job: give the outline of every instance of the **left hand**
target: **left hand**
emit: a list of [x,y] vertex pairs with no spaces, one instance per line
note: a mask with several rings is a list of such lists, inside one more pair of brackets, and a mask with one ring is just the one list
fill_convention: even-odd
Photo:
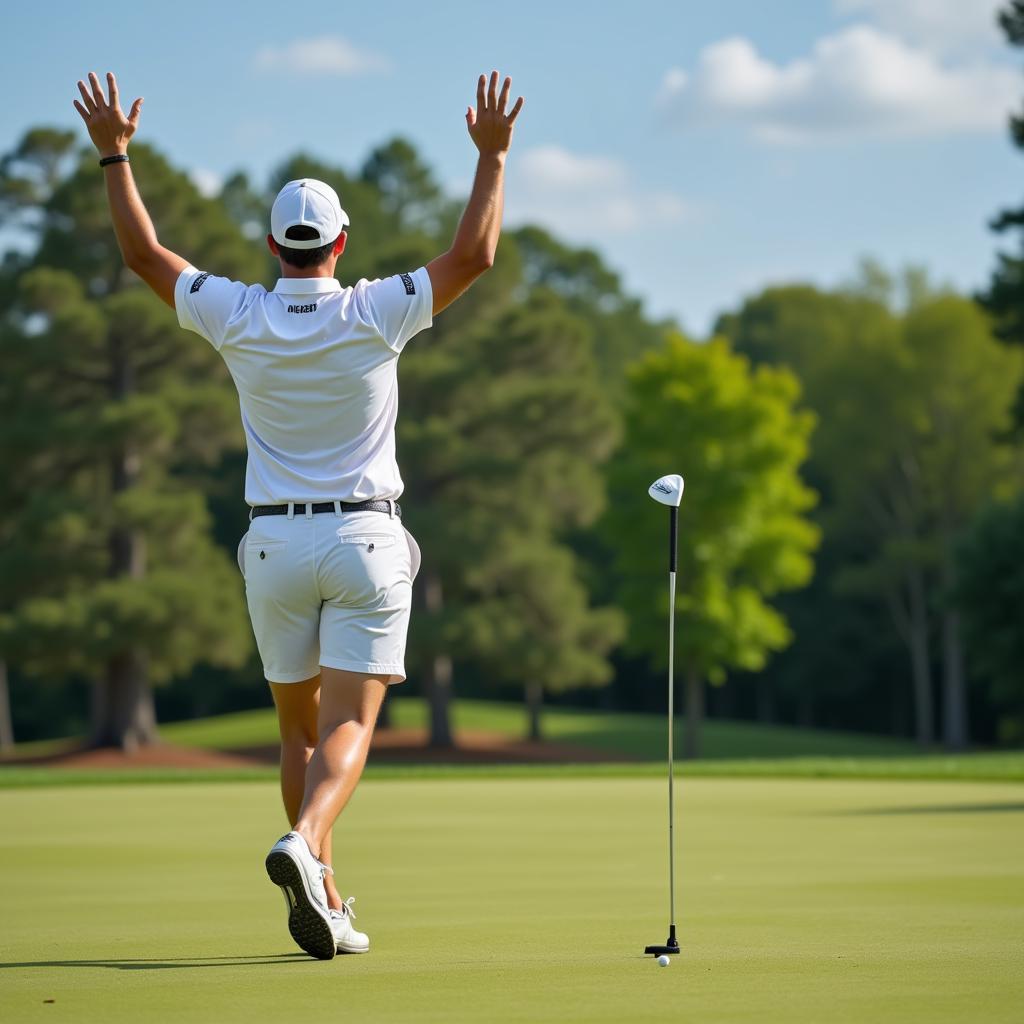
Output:
[[143,101],[141,97],[135,100],[127,118],[120,107],[116,80],[113,73],[107,72],[108,97],[104,97],[97,74],[89,72],[89,87],[80,79],[77,84],[84,102],[74,101],[74,105],[85,123],[90,136],[101,157],[124,154],[131,139],[137,130]]

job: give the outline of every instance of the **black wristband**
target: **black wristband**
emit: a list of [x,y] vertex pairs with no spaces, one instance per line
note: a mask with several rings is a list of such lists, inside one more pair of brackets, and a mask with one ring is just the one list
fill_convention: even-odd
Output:
[[122,162],[126,163],[130,162],[127,154],[115,154],[117,155],[108,156],[100,159],[98,164],[102,167],[112,164]]

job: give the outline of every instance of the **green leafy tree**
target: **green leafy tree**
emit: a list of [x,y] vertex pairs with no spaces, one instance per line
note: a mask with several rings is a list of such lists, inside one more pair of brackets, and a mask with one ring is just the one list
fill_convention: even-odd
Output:
[[978,678],[986,684],[990,698],[1000,713],[999,736],[1004,742],[1019,744],[1024,740],[1024,632],[1021,628],[1021,609],[1024,605],[1024,499],[1019,497],[1014,501],[995,504],[984,509],[965,534],[957,551],[957,581],[955,597],[964,622],[966,640]]
[[[741,313],[723,325],[754,358],[789,365],[804,381],[806,404],[819,415],[808,476],[824,496],[818,518],[824,528],[834,604],[818,609],[824,631],[867,598],[882,606],[909,654],[916,736],[923,745],[935,738],[934,666],[941,663],[944,735],[947,745],[958,748],[967,742],[965,662],[956,608],[949,602],[956,536],[983,502],[1011,481],[1017,456],[1006,442],[1010,421],[1008,409],[1020,378],[1019,355],[996,344],[984,315],[968,300],[931,290],[921,272],[908,272],[900,283],[876,267],[866,266],[859,281],[844,293],[828,294],[805,288],[775,289],[746,304]],[[881,635],[855,659],[863,679],[885,645]]]
[[722,683],[731,669],[757,671],[792,638],[786,622],[767,599],[808,582],[818,531],[807,517],[815,495],[800,479],[799,469],[806,457],[814,417],[794,409],[800,391],[795,376],[785,370],[762,367],[755,370],[721,338],[702,345],[673,334],[661,350],[648,353],[630,370],[624,445],[609,467],[612,503],[603,525],[616,548],[620,601],[629,616],[628,650],[647,656],[655,667],[665,667],[668,604],[664,511],[647,497],[648,484],[666,472],[680,471],[687,481],[680,519],[677,660],[686,681],[684,756],[698,757],[705,682]]
[[956,585],[956,547],[959,536],[989,499],[1006,495],[1015,489],[1022,465],[1020,451],[1007,441],[1012,427],[1012,409],[1024,368],[1024,352],[1007,350],[996,343],[989,320],[974,303],[954,295],[935,295],[915,304],[904,318],[903,333],[909,359],[907,378],[909,404],[920,454],[920,466],[927,507],[926,542],[933,547],[939,600],[944,742],[950,749],[962,749],[969,739],[966,698],[967,679],[960,610],[951,597]]
[[[26,539],[18,593],[6,595],[0,625],[0,644],[12,660],[28,672],[76,674],[94,681],[92,742],[131,748],[156,736],[151,685],[188,672],[199,661],[230,666],[243,660],[251,646],[237,570],[211,539],[209,517],[202,494],[177,474],[183,465],[211,467],[225,450],[242,444],[230,380],[213,350],[183,335],[169,311],[124,268],[109,224],[102,178],[88,154],[65,173],[49,175],[45,190],[23,189],[14,212],[37,231],[37,248],[8,271],[17,277],[7,284],[16,297],[0,333],[3,360],[18,383],[17,393],[0,414],[0,450],[6,463],[27,467],[31,489],[17,501],[17,537]],[[219,205],[202,198],[188,180],[145,146],[135,147],[132,160],[154,218],[170,245],[224,274],[254,278],[263,265]],[[44,180],[23,145],[5,165],[8,179]]]

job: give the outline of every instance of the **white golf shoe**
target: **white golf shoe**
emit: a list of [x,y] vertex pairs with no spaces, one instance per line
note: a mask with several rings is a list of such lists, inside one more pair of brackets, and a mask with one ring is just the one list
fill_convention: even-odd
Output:
[[288,926],[291,936],[304,951],[316,958],[326,960],[333,959],[337,949],[334,927],[328,906],[323,879],[332,869],[313,856],[306,842],[300,834],[293,831],[281,838],[270,851],[266,859],[266,869],[271,881],[281,887],[289,908]]
[[355,915],[351,905],[354,901],[354,897],[350,897],[344,901],[344,905],[341,910],[331,909],[329,912],[336,945],[337,953],[365,953],[369,951],[369,940],[367,935],[355,930],[351,922],[355,920]]

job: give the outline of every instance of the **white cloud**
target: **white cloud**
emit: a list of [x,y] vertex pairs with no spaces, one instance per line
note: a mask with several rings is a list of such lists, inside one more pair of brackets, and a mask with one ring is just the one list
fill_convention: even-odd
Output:
[[857,24],[817,41],[809,55],[779,65],[761,56],[749,40],[735,36],[705,47],[692,74],[675,67],[664,75],[660,100],[670,119],[691,123],[732,121],[747,125],[764,140],[792,142],[817,138],[941,135],[966,132],[1001,131],[1020,91],[1018,76],[1012,69],[981,65],[952,65],[871,26]]
[[304,75],[326,75],[347,77],[389,71],[392,63],[384,56],[357,47],[344,38],[337,36],[324,36],[302,40],[297,40],[280,47],[265,47],[257,53],[254,59],[254,66],[258,71]]
[[1004,0],[833,0],[833,9],[839,15],[864,15],[882,29],[939,52],[952,52],[1000,44],[1002,38],[996,22],[996,13],[1004,4]]
[[631,180],[625,164],[609,157],[575,154],[555,144],[524,150],[513,162],[511,174],[513,179],[508,192],[508,216],[511,221],[533,221],[577,239],[593,239],[609,233],[627,233],[645,227],[671,225],[688,218],[693,211],[681,198],[670,192],[645,192]]

